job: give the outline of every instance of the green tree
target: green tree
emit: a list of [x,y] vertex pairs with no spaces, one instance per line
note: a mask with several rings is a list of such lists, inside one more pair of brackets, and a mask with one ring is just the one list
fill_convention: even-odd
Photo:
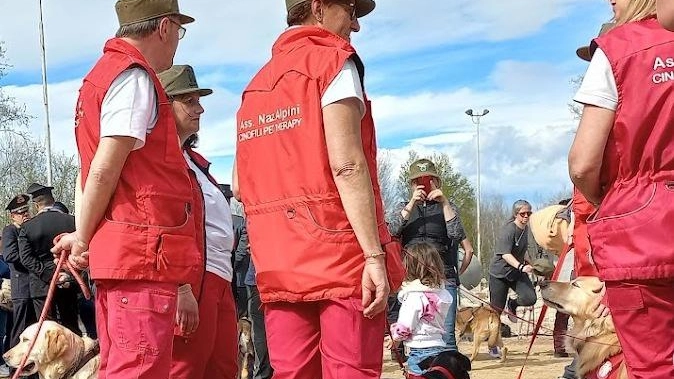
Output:
[[[0,205],[3,211],[6,204],[18,193],[23,193],[32,182],[37,182],[46,185],[47,180],[46,169],[46,156],[44,143],[40,141],[29,133],[27,126],[32,116],[26,114],[24,105],[17,104],[16,100],[5,93],[0,86]],[[74,189],[78,166],[76,158],[61,152],[52,155],[54,195],[56,199],[62,202],[72,211],[74,210]],[[0,80],[6,75],[7,70],[10,66],[6,64],[4,58],[5,50],[0,41]],[[6,212],[0,212],[3,225],[9,222],[9,218]]]

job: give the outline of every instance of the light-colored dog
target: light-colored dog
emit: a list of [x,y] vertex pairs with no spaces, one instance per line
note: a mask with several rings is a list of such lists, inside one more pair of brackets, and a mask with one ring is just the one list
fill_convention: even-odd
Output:
[[[578,362],[576,372],[579,378],[585,377],[589,372],[598,371],[599,377],[627,379],[626,367],[624,361],[617,363],[611,362],[609,358],[618,356],[622,351],[611,316],[596,318],[593,314],[594,309],[604,293],[604,283],[595,277],[580,277],[570,282],[539,282],[543,299],[547,305],[559,311],[570,315],[573,319],[574,325],[567,339],[567,347],[578,355]],[[608,376],[612,374],[616,376]]]
[[26,376],[38,373],[41,379],[96,379],[100,360],[97,350],[97,343],[89,338],[81,337],[54,321],[45,321],[38,334],[38,324],[30,325],[21,333],[19,343],[2,356],[10,367],[17,368],[20,364],[21,360],[26,354],[33,339],[37,335],[37,340],[34,347],[30,353],[23,369],[21,375]]
[[252,340],[252,322],[246,318],[240,318],[237,325],[239,338],[239,358],[238,362],[240,370],[239,379],[248,379],[252,377],[249,368],[254,357],[254,348]]
[[4,279],[3,277],[0,287],[0,308],[7,311],[12,311],[11,288],[10,279]]
[[489,348],[496,346],[501,349],[501,355],[500,362],[504,362],[507,354],[507,348],[504,347],[501,335],[501,324],[499,314],[487,306],[479,306],[477,307],[466,307],[459,310],[456,318],[455,327],[457,338],[461,338],[465,334],[472,333],[473,337],[473,349],[470,359],[471,363],[476,358],[481,344],[486,341]]

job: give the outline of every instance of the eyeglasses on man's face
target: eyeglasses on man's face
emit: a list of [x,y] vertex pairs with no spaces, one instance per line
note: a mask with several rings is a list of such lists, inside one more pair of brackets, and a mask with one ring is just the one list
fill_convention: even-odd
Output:
[[168,17],[168,19],[169,21],[177,26],[178,26],[178,39],[181,40],[185,36],[186,30],[181,24],[172,19],[173,18]]

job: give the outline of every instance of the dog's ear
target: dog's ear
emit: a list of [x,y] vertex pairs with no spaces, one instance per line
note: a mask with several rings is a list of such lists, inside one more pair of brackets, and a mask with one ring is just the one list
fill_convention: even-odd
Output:
[[59,329],[54,329],[45,331],[46,345],[47,345],[46,352],[46,356],[48,361],[53,361],[60,356],[66,351],[67,347],[66,337]]
[[466,371],[471,371],[471,363],[469,358],[463,354],[459,352],[456,352],[455,356],[460,368]]
[[418,364],[419,366],[422,370],[426,370],[431,367],[432,364],[436,357],[432,356],[429,357],[423,360]]

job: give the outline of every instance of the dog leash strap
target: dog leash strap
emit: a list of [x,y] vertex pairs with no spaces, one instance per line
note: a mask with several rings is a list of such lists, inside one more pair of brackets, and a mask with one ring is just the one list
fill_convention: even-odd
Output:
[[431,372],[435,371],[439,372],[444,375],[447,379],[455,379],[454,375],[448,370],[444,367],[440,366],[431,366],[433,367],[429,368],[427,372]]
[[[534,343],[544,320],[548,307],[544,304],[539,315],[536,325],[534,327],[530,343],[528,347],[524,362],[518,375],[516,379],[522,379],[523,373],[529,358]],[[565,244],[558,260],[558,264],[553,272],[551,280],[557,280],[560,274],[563,263],[568,252],[569,248],[568,244]]]

